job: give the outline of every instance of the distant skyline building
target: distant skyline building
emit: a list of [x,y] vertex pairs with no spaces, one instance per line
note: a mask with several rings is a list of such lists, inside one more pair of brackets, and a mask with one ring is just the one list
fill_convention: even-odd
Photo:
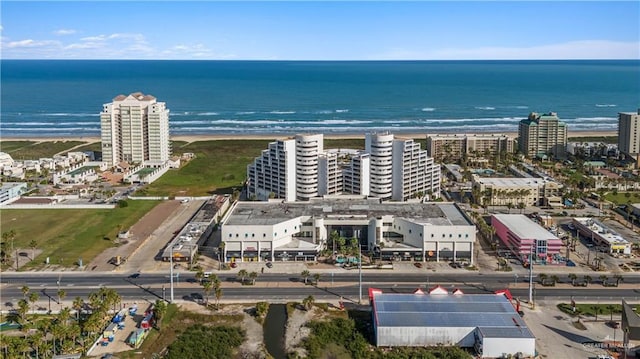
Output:
[[532,112],[527,118],[519,122],[519,137],[518,142],[520,152],[529,158],[540,157],[550,154],[557,158],[562,158],[565,156],[567,143],[567,126],[564,122],[560,121],[556,113],[552,112],[540,115],[538,113]]
[[618,150],[630,156],[634,156],[640,153],[640,109],[638,109],[637,113],[629,112],[620,112],[618,115]]
[[158,102],[154,96],[144,94],[139,91],[126,96],[122,95],[115,97],[111,103],[104,104],[102,112],[100,113],[103,160],[111,165],[116,165],[121,162],[136,163],[143,163],[153,166],[159,166],[167,161],[171,153],[169,138],[169,112],[164,102]]
[[350,149],[331,150],[325,151],[323,147],[323,135],[297,135],[293,138],[272,142],[253,163],[247,167],[248,187],[248,197],[256,199],[281,198],[287,201],[302,201],[325,195],[352,194],[371,196],[387,200],[404,201],[418,195],[432,194],[435,198],[439,197],[440,175],[440,168],[426,152],[420,149],[420,145],[409,139],[395,139],[392,134],[366,134],[365,151]]

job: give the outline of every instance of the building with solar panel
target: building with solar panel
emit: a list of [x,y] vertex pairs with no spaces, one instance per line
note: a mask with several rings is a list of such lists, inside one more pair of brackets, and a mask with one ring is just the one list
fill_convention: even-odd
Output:
[[386,293],[372,292],[371,297],[375,344],[380,347],[411,346],[455,346],[473,348],[482,358],[501,357],[508,355],[519,355],[523,357],[535,357],[535,338],[509,300],[505,295],[487,294],[463,294],[460,290],[451,294],[445,289],[438,287],[425,294],[421,291],[411,294]]

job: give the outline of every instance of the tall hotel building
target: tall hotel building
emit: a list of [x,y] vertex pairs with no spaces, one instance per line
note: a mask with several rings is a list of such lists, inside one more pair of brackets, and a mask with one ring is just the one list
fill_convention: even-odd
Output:
[[303,201],[315,197],[326,195],[349,194],[365,195],[385,199],[403,201],[420,194],[432,194],[439,197],[440,168],[426,152],[420,149],[420,145],[411,140],[394,139],[392,134],[367,134],[365,142],[365,151],[339,149],[323,151],[323,135],[298,135],[293,139],[280,140],[270,143],[268,148],[247,169],[249,198],[263,200],[270,198],[281,198],[287,201]]
[[619,113],[618,122],[618,147],[621,152],[634,157],[640,153],[640,109],[638,109],[637,113]]
[[567,127],[565,123],[560,121],[556,113],[552,113],[540,115],[536,113],[531,113],[527,119],[520,121],[519,126],[519,148],[521,153],[528,157],[533,157],[546,155],[550,153],[557,158],[563,158],[566,152],[567,140]]
[[169,127],[169,111],[166,107],[164,102],[157,102],[155,97],[137,92],[127,96],[119,95],[110,103],[104,104],[102,112],[100,113],[103,160],[111,165],[115,165],[123,161],[131,163],[136,162],[154,166],[158,166],[166,162],[170,157]]

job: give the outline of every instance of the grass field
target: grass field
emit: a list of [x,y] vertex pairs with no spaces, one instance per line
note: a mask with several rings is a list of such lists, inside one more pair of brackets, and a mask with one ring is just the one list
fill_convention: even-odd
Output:
[[35,160],[46,157],[51,157],[56,154],[86,143],[85,141],[54,141],[38,142],[38,143],[30,141],[1,141],[0,146],[1,150],[10,154],[14,160]]
[[628,203],[629,201],[632,203],[636,203],[640,202],[640,192],[619,192],[615,194],[612,192],[605,194],[605,199],[609,201],[620,205]]
[[129,201],[128,207],[102,210],[73,209],[19,210],[3,209],[0,224],[3,233],[12,230],[16,232],[15,247],[27,252],[30,256],[29,244],[33,239],[38,243],[37,249],[43,252],[26,267],[36,267],[42,265],[46,257],[50,257],[51,264],[60,264],[67,267],[73,266],[81,257],[86,264],[104,250],[114,245],[112,241],[104,238],[115,239],[119,228],[127,228],[133,225],[143,216],[160,202],[154,201]]

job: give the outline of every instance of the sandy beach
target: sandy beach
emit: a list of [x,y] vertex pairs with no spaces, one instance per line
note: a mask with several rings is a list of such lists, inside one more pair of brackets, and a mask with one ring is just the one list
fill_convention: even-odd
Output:
[[[175,135],[171,136],[171,140],[178,141],[193,142],[215,140],[273,140],[291,137],[297,135],[293,133],[291,134],[249,134],[245,135],[241,134],[212,134],[190,135]],[[39,137],[31,138],[21,137],[1,138],[2,141],[33,141],[38,142],[61,141],[82,141],[90,143],[101,141],[99,137],[90,137],[82,136],[74,137],[67,136],[63,137]],[[569,139],[573,137],[617,136],[617,131],[569,131],[568,135]],[[364,138],[364,133],[342,134],[332,134],[324,134],[324,139],[353,139]],[[433,133],[395,133],[397,138],[410,138],[419,139],[424,138]],[[514,138],[518,136],[517,132],[500,132]],[[488,134],[480,132],[470,133],[468,134]],[[451,134],[449,133],[439,133],[442,134]]]

